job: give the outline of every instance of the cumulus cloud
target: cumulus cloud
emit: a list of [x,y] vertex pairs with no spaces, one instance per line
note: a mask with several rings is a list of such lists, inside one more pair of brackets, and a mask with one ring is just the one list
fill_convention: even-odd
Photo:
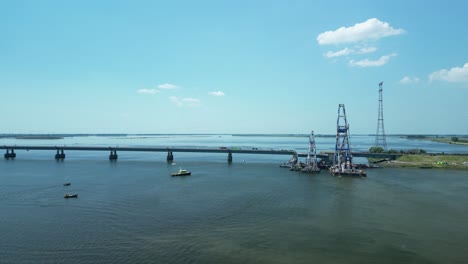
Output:
[[454,67],[448,70],[446,69],[442,69],[432,73],[429,75],[429,79],[431,82],[434,81],[444,81],[454,83],[468,83],[468,63],[465,63],[463,67]]
[[349,61],[350,65],[354,66],[363,67],[377,67],[385,65],[389,60],[390,58],[395,56],[398,54],[394,53],[393,53],[388,55],[382,56],[380,58],[376,60],[372,60],[366,59],[357,61],[351,60]]
[[371,53],[377,51],[377,48],[375,47],[369,47],[355,48],[351,49],[347,47],[346,48],[333,52],[332,51],[328,51],[324,56],[328,58],[332,58],[337,57],[344,56],[352,54],[364,54]]
[[215,96],[220,97],[225,95],[224,92],[220,91],[213,91],[215,92],[211,92],[208,94]]
[[174,96],[170,96],[172,97],[169,97],[170,101],[177,105],[177,106],[181,106],[183,105],[180,99],[180,98]]
[[181,98],[173,96],[172,96],[168,98],[170,99],[170,101],[180,107],[185,106],[192,106],[190,107],[198,106],[201,104],[200,100],[195,98]]
[[140,89],[136,92],[143,94],[154,94],[159,93],[159,90],[155,89]]
[[362,49],[361,47],[357,53],[361,54],[365,54],[372,53],[378,50],[377,49],[376,47],[363,47]]
[[158,88],[161,89],[170,90],[179,88],[179,87],[173,84],[165,83],[166,84],[162,84],[158,85]]
[[328,31],[321,33],[317,36],[317,40],[318,44],[322,45],[333,44],[350,43],[366,41],[371,40],[375,40],[390,36],[402,34],[405,32],[403,29],[396,29],[391,27],[389,23],[380,21],[376,18],[371,18],[364,22],[358,23],[349,27],[341,27],[333,31]]
[[406,76],[402,78],[399,82],[399,83],[404,84],[410,84],[419,83],[420,79],[416,77],[415,77]]
[[199,104],[200,102],[200,100],[195,98],[182,98],[182,100],[184,103],[195,104]]
[[336,51],[336,52],[329,51],[325,54],[324,55],[329,58],[337,57],[342,56],[348,55],[349,54],[355,51],[352,51],[354,50],[348,48],[344,48],[344,49]]

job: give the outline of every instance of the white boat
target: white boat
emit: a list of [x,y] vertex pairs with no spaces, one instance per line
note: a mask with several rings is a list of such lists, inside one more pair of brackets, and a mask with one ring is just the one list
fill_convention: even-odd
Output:
[[184,169],[179,169],[179,171],[177,172],[172,173],[171,176],[187,176],[191,175],[191,172]]

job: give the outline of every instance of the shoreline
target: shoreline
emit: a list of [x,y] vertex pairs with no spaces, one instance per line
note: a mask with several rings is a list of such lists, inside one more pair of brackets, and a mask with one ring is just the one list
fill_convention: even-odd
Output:
[[414,168],[429,169],[433,168],[440,169],[455,169],[468,170],[468,155],[405,155],[395,160],[391,160],[379,163],[378,163],[381,167],[402,168]]
[[409,136],[401,137],[411,140],[419,140],[435,142],[439,143],[450,144],[455,145],[468,146],[468,137],[464,136],[457,136],[457,141],[453,141],[451,136],[425,136],[421,135],[423,136]]

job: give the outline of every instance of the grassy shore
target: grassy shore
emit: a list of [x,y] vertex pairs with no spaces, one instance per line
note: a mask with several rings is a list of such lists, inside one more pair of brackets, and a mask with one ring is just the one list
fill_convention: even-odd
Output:
[[468,170],[468,155],[404,155],[397,159],[385,162],[379,163],[382,167],[403,167],[426,168],[438,168],[459,169],[463,169]]
[[434,142],[445,143],[450,144],[463,145],[467,145],[468,147],[468,138],[459,138],[459,140],[455,142],[450,138],[448,137],[439,137],[437,138],[433,137],[428,138],[428,139]]
[[[430,141],[449,144],[462,145],[468,146],[468,136],[466,135],[452,136],[446,135],[442,136],[430,135],[406,135],[400,137],[403,138],[414,140],[421,140]],[[452,139],[456,139],[455,141]]]

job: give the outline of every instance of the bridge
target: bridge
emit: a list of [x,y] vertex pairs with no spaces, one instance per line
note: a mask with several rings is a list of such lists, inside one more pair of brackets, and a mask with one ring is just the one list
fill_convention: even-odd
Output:
[[[0,149],[7,150],[3,157],[6,159],[12,159],[16,157],[15,150],[49,150],[56,151],[55,158],[57,160],[61,160],[65,159],[65,151],[109,151],[109,160],[117,160],[118,156],[117,152],[167,152],[167,161],[171,161],[175,158],[173,152],[211,153],[224,153],[228,155],[228,162],[232,162],[232,154],[252,154],[275,155],[288,155],[300,157],[307,157],[307,153],[299,153],[294,150],[284,150],[249,148],[229,148],[221,147],[217,148],[205,147],[134,147],[114,147],[110,146],[106,147],[102,146],[19,146],[15,145],[9,146],[0,146]],[[383,159],[395,159],[401,156],[403,154],[398,153],[392,154],[384,153],[354,152],[351,154],[355,157],[368,157]],[[319,158],[326,160],[332,160],[334,152],[332,151],[323,151],[316,155]]]
[[246,149],[236,148],[228,148],[220,147],[222,148],[186,147],[118,147],[86,146],[13,146],[0,146],[0,149],[7,150],[4,156],[6,159],[15,158],[16,156],[15,150],[51,150],[56,151],[55,159],[60,160],[65,159],[65,151],[110,151],[109,160],[117,160],[118,156],[116,151],[123,152],[167,152],[167,161],[172,161],[174,158],[174,152],[210,153],[224,153],[228,154],[228,161],[232,162],[232,154],[236,153],[241,154],[254,154],[277,155],[297,155],[296,151],[292,150],[259,149],[257,148]]

